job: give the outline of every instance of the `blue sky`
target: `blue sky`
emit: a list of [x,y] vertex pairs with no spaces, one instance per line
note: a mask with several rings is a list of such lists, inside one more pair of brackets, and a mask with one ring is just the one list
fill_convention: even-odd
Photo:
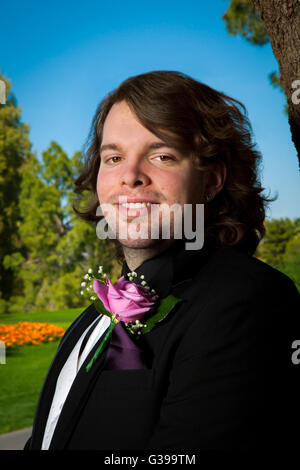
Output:
[[267,194],[274,195],[278,192],[278,200],[271,204],[267,214],[269,218],[299,217],[300,184],[296,151],[291,141],[289,125],[283,110],[285,101],[283,95],[269,84],[268,74],[279,69],[270,46],[256,47],[236,36],[229,36],[222,18],[230,0],[217,0],[209,2],[168,0],[147,2],[135,1],[123,1],[105,2],[90,0],[84,2],[57,0],[49,2],[15,0],[12,4],[6,2],[1,5],[0,54],[0,71],[12,81],[13,90],[22,109],[22,119],[30,125],[30,139],[39,157],[53,139],[57,141],[69,155],[82,148],[85,142],[96,107],[103,97],[127,77],[153,70],[179,70],[241,101],[246,105],[257,145],[263,156],[261,179]]

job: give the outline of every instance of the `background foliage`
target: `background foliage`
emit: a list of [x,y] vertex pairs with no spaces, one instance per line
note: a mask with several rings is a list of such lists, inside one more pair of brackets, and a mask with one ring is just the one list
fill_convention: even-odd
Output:
[[1,206],[0,227],[1,245],[0,258],[1,262],[0,277],[0,311],[9,313],[82,307],[86,306],[80,292],[80,284],[82,277],[90,267],[96,267],[100,262],[113,277],[119,274],[120,266],[114,258],[114,250],[111,243],[106,240],[99,240],[96,235],[96,226],[82,221],[75,214],[72,208],[74,181],[78,175],[82,166],[82,155],[78,151],[70,158],[54,140],[43,153],[40,160],[31,150],[28,126],[21,122],[21,110],[17,105],[14,96],[10,93],[6,105],[0,106],[0,202]]

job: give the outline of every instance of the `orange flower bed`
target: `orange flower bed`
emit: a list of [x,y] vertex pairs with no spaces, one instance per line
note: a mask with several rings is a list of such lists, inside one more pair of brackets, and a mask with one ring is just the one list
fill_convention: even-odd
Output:
[[31,344],[35,345],[47,342],[55,341],[64,335],[65,331],[62,327],[46,323],[25,321],[14,324],[0,324],[0,340],[4,342],[7,347],[11,347],[20,346],[26,344]]

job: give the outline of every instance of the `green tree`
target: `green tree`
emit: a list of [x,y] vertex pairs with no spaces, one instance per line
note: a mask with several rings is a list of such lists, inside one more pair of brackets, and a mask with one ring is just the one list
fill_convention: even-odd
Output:
[[23,259],[26,253],[18,232],[18,225],[21,219],[20,210],[20,189],[24,166],[31,155],[31,144],[29,138],[29,129],[28,125],[21,122],[21,108],[17,106],[16,100],[14,96],[11,92],[11,85],[9,81],[0,74],[0,79],[5,82],[7,95],[6,104],[0,104],[0,236],[1,240],[0,255],[0,311],[6,310],[6,303],[13,293],[14,283],[14,270],[10,267],[4,265],[4,259],[6,255],[15,254],[15,261]]
[[77,177],[82,167],[81,154],[77,151],[71,159],[56,142],[51,142],[49,148],[43,152],[41,162],[33,154],[23,169],[23,177],[21,187],[21,200],[20,211],[22,219],[19,224],[18,228],[26,249],[27,257],[20,257],[17,252],[5,257],[5,264],[15,271],[15,277],[20,291],[10,298],[9,312],[20,311],[49,310],[84,306],[86,303],[80,295],[80,284],[83,276],[89,267],[94,267],[98,264],[104,264],[109,270],[114,266],[112,247],[105,241],[99,240],[96,235],[96,228],[91,224],[84,222],[76,216],[72,208],[73,192],[74,181]]
[[256,11],[250,0],[231,0],[227,10],[222,16],[226,23],[227,31],[232,35],[240,35],[252,44],[262,46],[270,42],[263,23]]
[[281,218],[279,219],[273,219],[265,221],[266,234],[257,251],[257,256],[270,265],[277,267],[281,266],[283,262],[288,242],[300,231],[300,218],[292,220],[288,218]]
[[[268,35],[263,22],[254,7],[250,0],[231,0],[229,4],[228,8],[222,17],[226,24],[227,30],[230,35],[238,35],[242,37],[252,44],[254,45],[261,46],[270,43]],[[269,76],[270,83],[275,87],[277,87],[282,92],[284,92],[280,75],[274,70]],[[286,103],[285,108],[285,113],[288,114],[288,106]]]
[[279,219],[274,219],[265,221],[266,232],[265,236],[259,245],[256,251],[255,256],[290,277],[294,281],[300,293],[300,217],[293,220],[287,218],[283,218]]
[[275,2],[274,0],[231,0],[227,10],[222,17],[226,23],[227,29],[230,34],[239,34],[253,44],[262,46],[269,41],[275,56],[278,62],[279,70],[279,74],[276,72],[271,73],[269,77],[272,84],[284,91],[287,101],[285,109],[288,115],[292,138],[298,154],[298,160],[300,165],[300,109],[299,105],[300,67],[300,61],[295,59],[299,54],[300,32],[300,5],[299,0],[283,0]]
[[287,242],[285,253],[282,261],[281,270],[283,272],[292,279],[295,283],[300,293],[300,230]]

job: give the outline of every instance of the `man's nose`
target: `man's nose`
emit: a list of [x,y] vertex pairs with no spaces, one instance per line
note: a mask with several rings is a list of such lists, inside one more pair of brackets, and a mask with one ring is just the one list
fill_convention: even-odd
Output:
[[148,174],[145,166],[145,162],[134,160],[130,162],[129,161],[124,165],[124,169],[121,176],[121,181],[120,181],[122,185],[126,185],[130,187],[134,187],[140,185],[148,185],[150,182],[150,178]]

